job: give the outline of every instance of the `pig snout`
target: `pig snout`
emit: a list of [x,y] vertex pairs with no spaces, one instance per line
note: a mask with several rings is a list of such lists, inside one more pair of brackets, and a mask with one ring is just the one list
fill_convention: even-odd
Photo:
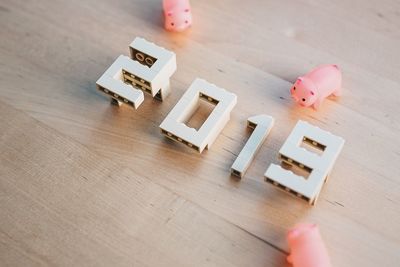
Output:
[[177,31],[182,31],[191,26],[191,19],[187,14],[183,13],[177,13],[175,12],[174,14],[168,13],[165,26],[168,30]]

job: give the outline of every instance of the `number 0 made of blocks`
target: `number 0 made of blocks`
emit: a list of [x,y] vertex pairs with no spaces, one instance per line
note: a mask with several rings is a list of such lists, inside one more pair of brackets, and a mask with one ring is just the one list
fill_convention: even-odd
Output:
[[[162,134],[171,139],[182,143],[193,149],[201,153],[205,148],[209,149],[212,144],[229,120],[231,111],[237,102],[237,96],[202,79],[196,79],[163,121],[160,126]],[[186,119],[191,117],[198,107],[201,99],[207,101],[215,106],[212,112],[198,130],[190,127],[185,123]]]

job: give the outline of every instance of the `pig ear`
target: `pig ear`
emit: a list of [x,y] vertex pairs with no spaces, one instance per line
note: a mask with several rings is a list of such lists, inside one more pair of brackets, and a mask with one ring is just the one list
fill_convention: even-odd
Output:
[[297,229],[293,229],[289,231],[287,236],[288,238],[288,239],[292,240],[296,238],[300,233],[301,232]]
[[299,83],[304,80],[303,79],[302,77],[298,77],[296,82]]

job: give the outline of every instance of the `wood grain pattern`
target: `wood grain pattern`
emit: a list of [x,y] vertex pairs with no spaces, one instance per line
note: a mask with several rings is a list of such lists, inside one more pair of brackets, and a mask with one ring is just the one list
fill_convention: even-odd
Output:
[[[2,184],[0,253],[12,265],[119,265],[190,265],[189,258],[197,265],[230,266],[225,260],[242,255],[221,238],[218,242],[221,246],[211,262],[203,261],[209,255],[202,250],[212,248],[205,240],[210,240],[219,227],[228,228],[227,237],[246,239],[245,248],[255,252],[234,263],[240,266],[261,265],[282,266],[287,249],[285,231],[297,222],[308,221],[319,223],[335,266],[395,266],[400,260],[400,178],[396,164],[400,159],[399,85],[400,7],[398,1],[285,1],[251,1],[232,3],[228,1],[193,1],[194,28],[182,34],[167,33],[162,28],[161,6],[159,1],[40,1],[18,1],[2,0],[0,4],[0,98],[43,123],[45,127],[21,115],[15,120],[16,126],[9,130],[15,109],[1,105],[1,180]],[[314,209],[263,182],[263,174],[269,164],[275,162],[278,150],[299,118],[346,138],[346,144]],[[107,98],[97,92],[94,83],[119,54],[129,55],[128,45],[136,35],[177,52],[178,70],[171,79],[172,93],[163,104],[147,97],[139,110],[110,106]],[[227,126],[210,150],[200,155],[160,136],[158,125],[196,77],[200,77],[238,94],[238,103]],[[319,112],[294,106],[288,94],[289,86],[295,78],[320,63],[337,63],[343,70],[345,91],[341,99],[325,101]],[[276,119],[274,128],[243,179],[238,181],[229,177],[229,168],[249,136],[246,126],[246,118],[263,113],[271,115]],[[186,237],[178,230],[190,232],[192,213],[197,214],[196,226],[210,218],[216,228],[199,230],[205,236],[200,242],[188,233]],[[168,208],[182,210],[178,227],[171,229],[158,223],[168,216]],[[152,224],[135,240],[128,234],[132,227],[130,220]],[[145,210],[146,199],[159,195],[159,208]],[[33,128],[42,128],[31,137],[24,121]],[[127,256],[134,250],[140,251],[136,262]],[[91,183],[80,177],[83,173],[93,173]],[[59,189],[53,175],[64,181]],[[6,131],[17,131],[20,136],[8,136]],[[163,242],[155,243],[156,235],[162,235]],[[146,233],[158,230],[146,240]],[[25,160],[17,165],[13,158]],[[34,143],[38,137],[44,146]],[[66,166],[74,166],[70,175]],[[23,224],[28,217],[33,224]],[[146,184],[144,190],[136,181]],[[80,147],[72,154],[71,147]],[[54,141],[45,142],[51,135]]]
[[283,264],[285,252],[278,252],[267,243],[222,219],[206,210],[127,168],[115,163],[111,160],[101,158],[81,145],[7,105],[0,103],[1,121],[1,170],[0,190],[1,194],[0,215],[2,219],[0,223],[2,249],[0,253],[3,265],[21,265],[28,259],[28,265],[101,266],[185,266],[200,265],[221,266],[259,266]]

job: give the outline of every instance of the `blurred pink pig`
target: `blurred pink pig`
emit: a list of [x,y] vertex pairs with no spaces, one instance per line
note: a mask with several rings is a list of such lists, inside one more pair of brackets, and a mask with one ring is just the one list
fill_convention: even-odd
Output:
[[189,0],[163,0],[163,6],[165,18],[165,29],[172,31],[177,31],[179,32],[184,30],[191,26],[192,22],[192,15]]
[[294,267],[331,267],[330,260],[325,246],[319,232],[317,225],[313,224],[300,224],[295,227],[288,232],[287,239],[289,244],[290,250],[290,254],[287,259]]
[[298,102],[301,106],[308,107],[312,105],[314,109],[318,109],[324,99],[332,94],[335,96],[341,95],[342,87],[341,88],[342,78],[341,71],[337,65],[321,65],[310,72],[303,76],[298,78],[292,87],[290,91],[292,96],[296,102]]

